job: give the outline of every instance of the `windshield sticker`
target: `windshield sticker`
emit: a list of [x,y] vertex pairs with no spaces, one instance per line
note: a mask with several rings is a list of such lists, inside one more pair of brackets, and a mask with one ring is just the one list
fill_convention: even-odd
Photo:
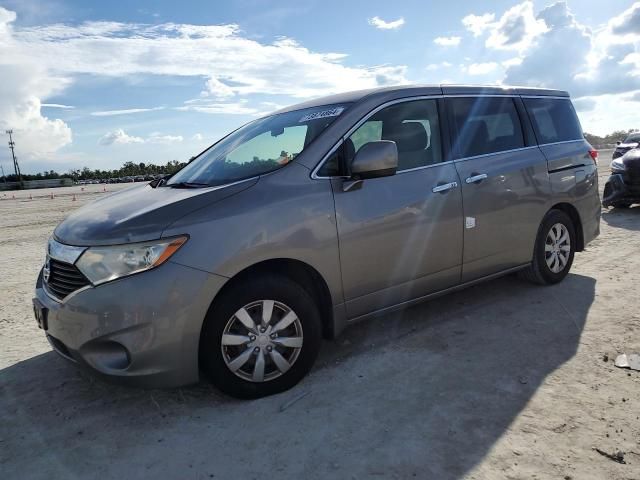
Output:
[[330,109],[316,112],[305,115],[299,120],[299,124],[300,123],[323,118],[339,116],[344,110],[344,107],[337,107]]

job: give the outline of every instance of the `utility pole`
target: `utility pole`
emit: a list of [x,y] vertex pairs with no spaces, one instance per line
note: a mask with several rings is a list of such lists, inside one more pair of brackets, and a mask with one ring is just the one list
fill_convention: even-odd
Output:
[[5,175],[4,170],[2,165],[0,165],[0,169],[2,172],[2,176],[5,184],[6,182],[7,184],[7,180]]
[[23,185],[22,184],[21,174],[17,159],[15,155],[14,146],[15,148],[15,143],[12,139],[13,130],[11,129],[10,129],[5,132],[6,133],[10,136],[9,144],[12,154],[13,161],[15,174],[17,178],[19,185]]

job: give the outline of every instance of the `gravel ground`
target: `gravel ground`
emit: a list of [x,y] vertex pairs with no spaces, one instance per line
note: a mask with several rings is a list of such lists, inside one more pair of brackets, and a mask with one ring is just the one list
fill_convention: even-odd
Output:
[[[74,208],[101,195],[102,184],[48,191],[26,192],[0,196],[0,273],[0,478],[84,479],[159,478],[311,478],[546,479],[640,479],[640,372],[615,368],[612,360],[621,352],[640,352],[640,297],[635,286],[640,284],[640,207],[603,213],[601,236],[577,257],[568,279],[555,287],[536,287],[510,276],[480,285],[377,320],[352,326],[337,341],[325,342],[318,364],[302,383],[286,393],[253,402],[229,399],[205,383],[177,390],[142,390],[111,386],[82,373],[52,352],[35,323],[30,304],[35,278],[43,260],[45,242],[56,224]],[[603,456],[595,448],[610,454],[624,453],[624,464]],[[602,165],[601,185],[609,169]]]

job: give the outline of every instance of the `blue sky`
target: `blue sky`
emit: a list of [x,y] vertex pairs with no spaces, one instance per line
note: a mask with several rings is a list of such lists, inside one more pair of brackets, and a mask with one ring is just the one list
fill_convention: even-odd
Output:
[[[0,0],[0,129],[13,128],[23,172],[53,169],[63,172],[77,167],[116,168],[126,161],[165,163],[172,159],[185,160],[233,128],[280,107],[329,93],[381,85],[413,83],[477,83],[533,85],[566,89],[572,93],[585,131],[602,134],[618,129],[640,128],[640,1],[487,1],[483,2],[373,1],[366,2],[237,0],[233,2],[191,1],[60,1]],[[8,148],[0,148],[0,162],[7,172],[11,166]]]

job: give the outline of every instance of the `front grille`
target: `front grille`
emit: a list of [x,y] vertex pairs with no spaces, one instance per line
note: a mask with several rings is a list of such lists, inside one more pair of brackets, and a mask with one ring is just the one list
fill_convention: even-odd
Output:
[[63,299],[70,294],[75,291],[90,284],[89,280],[73,265],[53,259],[49,259],[49,279],[45,282],[47,288],[53,295],[59,299]]

